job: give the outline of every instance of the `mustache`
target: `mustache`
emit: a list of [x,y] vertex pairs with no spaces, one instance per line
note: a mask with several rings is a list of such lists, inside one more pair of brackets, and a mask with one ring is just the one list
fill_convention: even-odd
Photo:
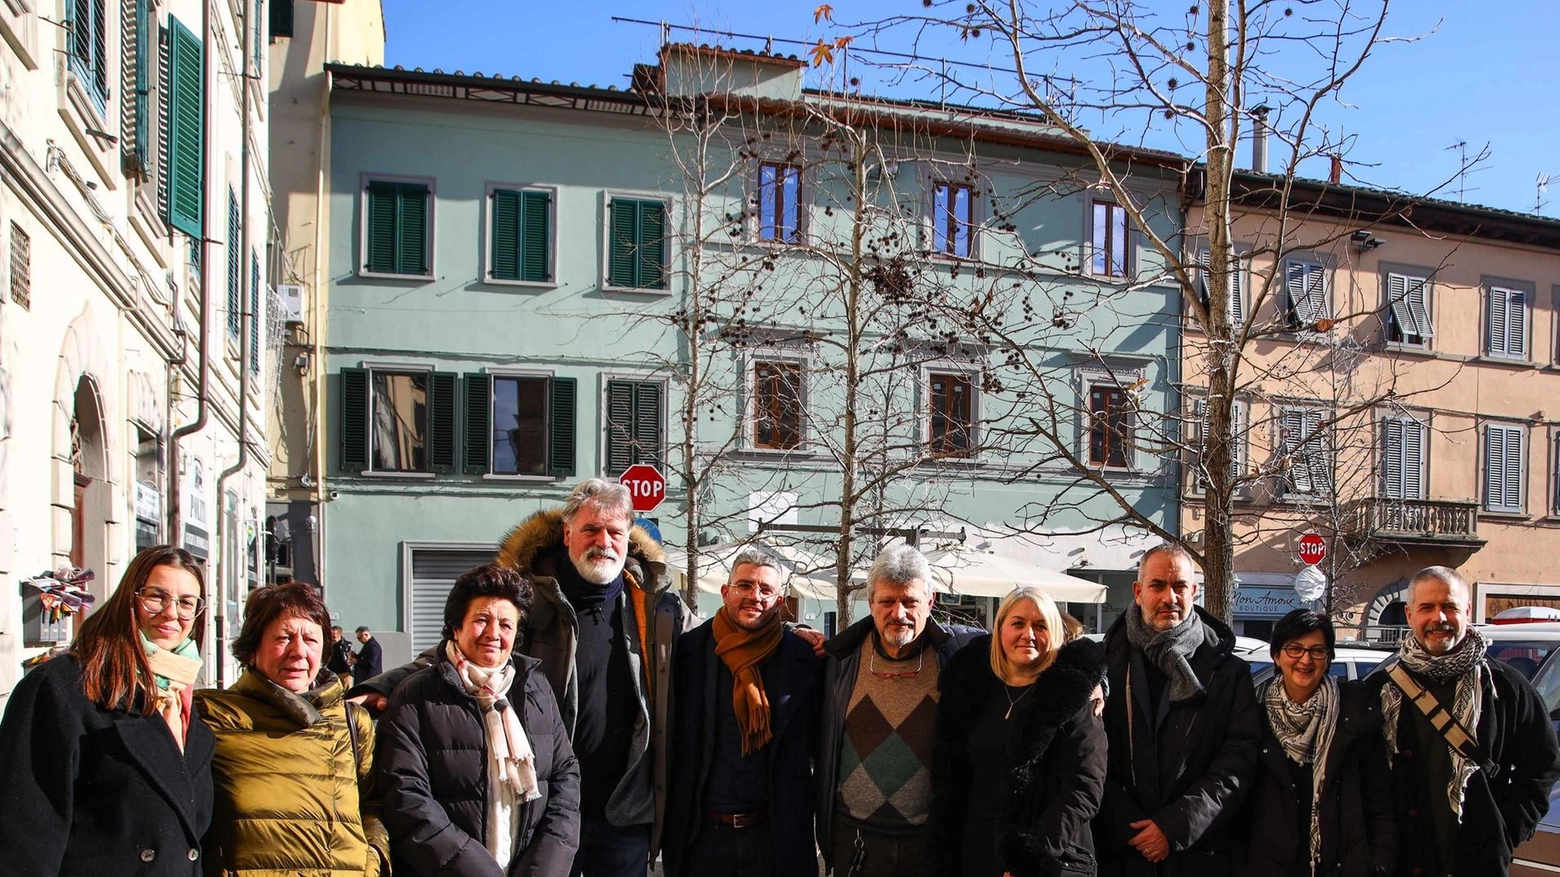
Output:
[[616,561],[618,558],[615,552],[610,549],[595,547],[587,550],[584,556],[584,560],[593,560]]
[[1442,622],[1428,624],[1425,629],[1427,633],[1443,632],[1446,633],[1456,633],[1456,628],[1454,624]]

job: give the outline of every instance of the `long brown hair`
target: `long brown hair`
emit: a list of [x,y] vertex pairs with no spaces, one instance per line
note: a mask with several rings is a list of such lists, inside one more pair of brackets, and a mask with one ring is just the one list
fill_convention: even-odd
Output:
[[[161,566],[169,566],[191,573],[200,585],[203,599],[205,595],[204,575],[199,561],[187,551],[167,544],[145,548],[131,560],[115,591],[104,604],[82,622],[69,651],[81,663],[83,691],[88,699],[102,708],[150,713],[155,710],[155,680],[142,644],[136,617],[136,591],[143,587],[154,569]],[[198,647],[202,645],[204,629],[198,614],[191,633]]]

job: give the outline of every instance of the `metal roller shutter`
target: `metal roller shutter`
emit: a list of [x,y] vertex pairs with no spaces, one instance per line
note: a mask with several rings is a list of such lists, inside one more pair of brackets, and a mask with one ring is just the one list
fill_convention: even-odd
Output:
[[412,602],[410,636],[414,653],[419,653],[440,641],[443,623],[444,605],[453,583],[460,575],[473,568],[493,561],[497,546],[490,550],[450,549],[412,549]]

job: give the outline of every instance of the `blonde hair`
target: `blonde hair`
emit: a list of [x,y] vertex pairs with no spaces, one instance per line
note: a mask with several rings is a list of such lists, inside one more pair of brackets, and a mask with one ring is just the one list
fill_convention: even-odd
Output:
[[998,608],[993,627],[990,661],[991,669],[999,679],[1006,681],[1016,677],[1014,666],[1003,651],[1001,631],[1004,624],[1021,600],[1028,600],[1038,609],[1045,622],[1048,638],[1047,647],[1041,658],[1036,674],[1042,673],[1052,665],[1058,652],[1067,638],[1060,611],[1052,598],[1037,587],[1018,587],[1004,597]]

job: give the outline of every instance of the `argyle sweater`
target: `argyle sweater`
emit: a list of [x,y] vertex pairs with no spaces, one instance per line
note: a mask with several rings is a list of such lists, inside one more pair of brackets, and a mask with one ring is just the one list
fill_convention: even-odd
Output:
[[916,669],[917,659],[889,662],[880,657],[873,659],[873,638],[869,636],[863,641],[859,667],[846,716],[835,807],[848,823],[882,833],[913,833],[925,825],[930,801],[930,768],[933,751],[938,690],[939,664],[936,653],[925,654],[915,678],[879,678],[870,672],[904,672]]

